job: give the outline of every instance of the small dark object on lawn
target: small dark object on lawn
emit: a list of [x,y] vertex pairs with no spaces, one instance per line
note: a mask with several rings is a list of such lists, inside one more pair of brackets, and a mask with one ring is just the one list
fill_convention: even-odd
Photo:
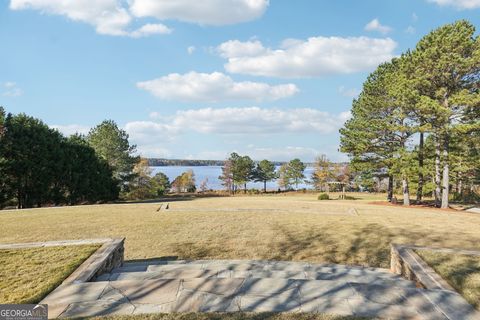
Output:
[[168,210],[169,209],[169,205],[168,202],[165,208],[165,210]]
[[159,212],[161,209],[163,205],[162,203],[160,206],[156,211]]

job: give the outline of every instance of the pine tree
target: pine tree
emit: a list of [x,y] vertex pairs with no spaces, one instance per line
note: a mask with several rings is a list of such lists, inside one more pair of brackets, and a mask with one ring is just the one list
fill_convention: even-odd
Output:
[[480,102],[478,90],[478,81],[480,74],[480,43],[479,38],[474,36],[475,27],[467,21],[462,20],[454,23],[445,25],[433,31],[420,40],[416,48],[412,53],[412,58],[414,66],[412,77],[415,81],[416,88],[421,95],[421,101],[418,106],[424,111],[430,115],[432,130],[435,140],[435,178],[437,186],[437,203],[440,199],[441,190],[441,208],[447,208],[449,203],[450,175],[450,167],[451,163],[450,154],[452,136],[458,132],[463,133],[479,129],[479,118],[466,120],[473,107],[478,109]]
[[139,158],[134,155],[136,151],[136,146],[129,143],[129,136],[125,130],[119,128],[115,122],[111,120],[106,120],[99,124],[88,132],[87,140],[94,149],[97,154],[106,161],[113,170],[114,174],[114,178],[120,182],[120,187],[122,191],[126,191],[129,183],[134,176],[133,169]]
[[271,181],[277,178],[277,173],[275,170],[275,165],[274,163],[267,160],[261,160],[257,165],[254,171],[253,178],[254,176],[254,181],[259,182],[263,182],[264,186],[264,192],[266,192],[266,185],[268,181]]
[[[341,151],[349,154],[353,167],[358,171],[380,176],[386,174],[389,178],[389,188],[387,197],[390,201],[393,196],[393,167],[396,161],[399,161],[400,151],[404,149],[407,139],[411,133],[405,130],[406,115],[395,95],[395,78],[399,71],[399,60],[394,60],[390,63],[385,63],[379,66],[367,79],[363,86],[363,90],[357,99],[353,101],[352,110],[352,116],[340,130],[341,136]],[[402,180],[406,180],[406,176],[402,174]],[[408,184],[408,180],[403,182]]]
[[298,189],[298,184],[302,182],[305,178],[304,172],[306,168],[306,165],[299,159],[297,158],[290,161],[287,166],[287,174],[289,178],[290,178],[293,184],[295,184],[295,189],[299,190]]

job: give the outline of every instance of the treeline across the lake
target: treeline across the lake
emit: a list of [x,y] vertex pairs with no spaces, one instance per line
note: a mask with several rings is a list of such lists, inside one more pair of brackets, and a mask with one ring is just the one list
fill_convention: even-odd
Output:
[[110,201],[129,193],[138,176],[133,169],[140,158],[133,156],[136,147],[128,143],[128,135],[112,121],[105,121],[95,127],[85,136],[77,134],[67,137],[49,127],[40,120],[23,114],[7,114],[3,107],[0,107],[0,208],[7,206],[14,206],[21,208],[38,207],[48,205],[67,205]]
[[436,206],[447,208],[453,191],[455,199],[462,200],[478,197],[474,192],[480,182],[480,39],[475,34],[475,27],[467,21],[460,21],[438,28],[421,39],[415,49],[404,53],[399,57],[381,65],[368,77],[358,98],[353,101],[352,116],[341,130],[341,151],[349,154],[353,168],[360,173],[365,182],[375,177],[388,179],[388,199],[392,201],[395,182],[401,182],[404,205],[410,204],[411,193],[416,193],[416,202],[421,202],[425,194],[433,194]]
[[[224,166],[227,160],[203,160],[181,159],[175,159],[153,158],[148,158],[147,160],[149,166],[157,167],[166,166],[189,166],[193,167],[198,166]],[[286,163],[285,161],[272,161],[275,166],[280,166]],[[313,163],[306,163],[306,165],[313,165]]]
[[174,159],[152,158],[148,158],[148,165],[151,166],[155,166],[159,167],[162,166],[222,166],[225,162],[221,160],[201,160],[179,159]]

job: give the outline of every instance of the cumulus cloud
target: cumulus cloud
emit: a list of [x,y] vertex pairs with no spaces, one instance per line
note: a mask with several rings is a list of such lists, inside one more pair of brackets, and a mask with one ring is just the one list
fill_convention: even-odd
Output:
[[223,58],[230,58],[253,57],[258,56],[267,53],[267,48],[265,48],[261,42],[257,40],[253,41],[242,42],[238,40],[230,40],[225,42],[218,46],[218,50],[220,54]]
[[312,160],[322,152],[314,148],[298,146],[287,146],[280,148],[265,148],[257,147],[248,149],[247,153],[254,159],[274,159],[278,161],[287,161],[296,158]]
[[137,17],[154,17],[161,20],[170,20],[170,19],[199,24],[204,25],[229,25],[249,21],[257,18],[263,15],[269,3],[269,0],[205,0],[201,1],[181,0],[133,0],[130,8],[132,13]]
[[137,38],[157,34],[169,34],[173,30],[161,23],[147,23],[137,29],[133,28],[134,18],[156,18],[161,20],[174,19],[182,21],[208,25],[218,25],[233,24],[252,20],[261,16],[268,6],[268,0],[207,0],[199,2],[194,2],[187,0],[135,0],[131,1],[115,0],[32,0],[10,0],[10,10],[24,10],[28,9],[35,10],[48,14],[65,16],[71,20],[91,24],[99,34],[117,36],[127,36]]
[[146,37],[155,34],[168,34],[172,32],[172,29],[169,28],[162,24],[146,24],[134,31],[129,34],[130,36],[135,38]]
[[392,59],[397,43],[389,38],[382,39],[365,37],[351,37],[347,38],[335,37],[311,37],[306,40],[286,39],[278,49],[264,47],[260,41],[251,41],[243,42],[236,40],[231,40],[221,44],[216,48],[220,55],[229,60],[224,66],[228,72],[261,76],[292,78],[322,76],[332,74],[345,74],[371,70],[381,63]]
[[367,31],[377,31],[383,34],[386,34],[392,31],[392,28],[388,26],[384,25],[383,26],[377,18],[376,18],[367,23],[367,24],[364,29]]
[[18,97],[22,95],[23,93],[22,88],[21,90],[15,82],[8,81],[3,83],[3,90],[2,95],[6,97]]
[[124,35],[123,28],[130,24],[131,17],[126,9],[120,6],[116,0],[102,0],[93,2],[88,0],[70,1],[44,0],[10,0],[10,9],[15,10],[20,10],[29,9],[38,10],[43,13],[67,16],[71,20],[84,22],[93,25],[98,33],[102,34],[119,35]]
[[458,9],[475,9],[480,8],[480,0],[428,0],[428,2],[436,3],[437,5],[444,6],[449,6],[454,7]]
[[89,127],[77,124],[71,124],[69,125],[50,125],[50,127],[57,130],[63,134],[63,135],[68,136],[75,134],[86,134],[88,133],[90,129]]
[[[163,146],[175,144],[182,135],[190,133],[215,135],[235,137],[241,140],[256,135],[266,135],[284,133],[299,133],[328,134],[336,132],[350,116],[350,112],[344,112],[333,114],[310,108],[284,109],[270,109],[255,107],[246,107],[242,108],[207,108],[178,111],[172,115],[163,115],[156,112],[151,112],[149,120],[141,121],[133,121],[126,124],[125,129],[128,133],[132,142],[136,144],[140,154],[150,156],[170,156],[169,151]],[[319,153],[314,149],[299,147],[275,148],[264,148],[251,145],[240,151],[250,155],[255,158],[283,159],[295,157],[308,158]],[[209,150],[193,156],[194,158],[223,159],[227,154],[222,151]]]
[[171,158],[172,154],[170,150],[166,148],[160,147],[156,145],[138,145],[137,148],[137,153],[142,156],[145,157],[167,158]]
[[337,131],[350,116],[350,112],[343,112],[336,115],[310,108],[280,109],[275,108],[271,109],[255,107],[245,107],[241,108],[206,108],[177,111],[173,116],[163,116],[156,113],[151,114],[152,120],[128,122],[125,129],[134,137],[144,140],[161,138],[166,139],[181,133],[189,131],[206,134],[261,134],[292,133],[331,133]]
[[166,76],[151,80],[137,83],[137,87],[147,91],[159,98],[167,100],[192,101],[199,102],[213,102],[233,100],[275,100],[292,96],[299,91],[296,85],[292,84],[270,85],[265,83],[248,81],[236,82],[230,77],[220,72],[206,73],[198,73],[193,71],[185,74],[172,73]]
[[294,158],[299,158],[305,161],[313,161],[318,155],[323,153],[321,151],[314,148],[301,146],[288,146],[272,148],[266,147],[259,147],[251,145],[247,145],[246,147],[232,150],[228,152],[222,151],[208,151],[200,152],[196,154],[190,155],[186,158],[195,159],[212,159],[219,160],[227,158],[231,152],[236,152],[240,154],[248,154],[252,159],[257,160],[268,159],[278,161],[288,161]]

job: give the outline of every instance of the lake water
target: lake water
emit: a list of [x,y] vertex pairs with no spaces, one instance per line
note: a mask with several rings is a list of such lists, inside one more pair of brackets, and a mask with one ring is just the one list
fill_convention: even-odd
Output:
[[[177,176],[190,169],[194,171],[197,188],[199,187],[200,183],[206,179],[208,179],[207,186],[208,189],[219,190],[223,190],[222,181],[217,178],[222,174],[221,166],[161,166],[159,167],[151,167],[153,175],[159,172],[164,173],[168,177],[171,183]],[[263,183],[261,182],[256,183],[252,182],[247,183],[247,188],[252,189],[252,188],[263,189]],[[278,185],[276,181],[267,182],[267,190],[278,190]],[[306,177],[309,181],[314,170],[314,167],[307,167],[304,173]],[[298,186],[299,190],[303,188],[312,189],[311,185],[303,183]]]

